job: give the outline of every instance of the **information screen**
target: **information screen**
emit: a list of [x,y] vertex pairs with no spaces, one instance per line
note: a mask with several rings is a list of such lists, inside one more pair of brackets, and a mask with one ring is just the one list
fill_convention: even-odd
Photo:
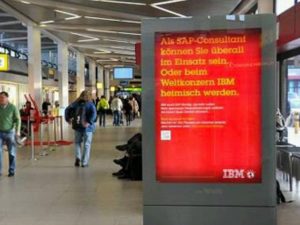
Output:
[[133,68],[125,67],[115,67],[114,70],[114,79],[133,79]]
[[155,96],[156,136],[156,179],[160,182],[188,182],[195,183],[199,182],[214,183],[261,183],[262,177],[261,116],[261,29],[244,29],[242,30],[229,30],[199,31],[184,33],[156,33],[155,38]]

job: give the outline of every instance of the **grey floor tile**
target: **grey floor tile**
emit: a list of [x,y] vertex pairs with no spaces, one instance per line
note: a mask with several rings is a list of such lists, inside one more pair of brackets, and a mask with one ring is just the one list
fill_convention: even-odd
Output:
[[[115,145],[122,144],[135,133],[141,131],[140,122],[135,121],[134,127],[117,127],[97,128],[95,133],[90,164],[90,168],[74,168],[73,146],[55,147],[55,151],[49,150],[47,156],[43,157],[38,155],[40,149],[36,150],[38,160],[30,160],[31,150],[27,147],[18,150],[18,168],[16,176],[12,179],[5,176],[0,177],[0,225],[142,225],[142,182],[119,180],[110,175],[120,168],[111,161],[122,156],[124,154],[114,149]],[[294,192],[288,192],[287,182],[281,181],[283,190],[288,199],[293,199],[293,203],[278,206],[278,225],[300,225],[300,188],[296,186]],[[73,131],[66,131],[64,136],[72,140]],[[7,153],[4,152],[4,176],[7,166]]]

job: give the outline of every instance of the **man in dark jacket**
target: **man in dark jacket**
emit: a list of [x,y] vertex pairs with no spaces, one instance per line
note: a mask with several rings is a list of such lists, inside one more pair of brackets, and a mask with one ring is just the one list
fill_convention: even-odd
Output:
[[[67,107],[65,111],[65,118],[68,123],[71,124],[75,132],[75,166],[78,167],[80,166],[80,162],[82,167],[87,167],[89,162],[91,145],[92,143],[93,132],[95,131],[95,124],[94,124],[97,114],[95,106],[91,100],[91,93],[88,91],[83,91],[80,95],[78,99]],[[81,145],[83,142],[83,151],[81,154]]]

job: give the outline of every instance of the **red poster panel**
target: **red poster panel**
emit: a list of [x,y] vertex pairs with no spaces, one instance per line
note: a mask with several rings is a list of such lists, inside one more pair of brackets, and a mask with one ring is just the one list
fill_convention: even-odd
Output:
[[200,31],[185,33],[156,33],[155,40],[155,107],[156,129],[156,177],[159,182],[195,182],[218,183],[260,183],[262,178],[261,122],[261,29],[247,29],[246,30]]

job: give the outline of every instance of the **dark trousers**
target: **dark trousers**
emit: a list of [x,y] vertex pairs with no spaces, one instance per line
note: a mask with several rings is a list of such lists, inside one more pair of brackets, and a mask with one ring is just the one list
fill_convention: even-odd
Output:
[[101,126],[105,127],[106,123],[106,111],[104,110],[99,110],[99,126]]
[[132,121],[132,112],[126,112],[126,125],[129,126],[131,121]]

